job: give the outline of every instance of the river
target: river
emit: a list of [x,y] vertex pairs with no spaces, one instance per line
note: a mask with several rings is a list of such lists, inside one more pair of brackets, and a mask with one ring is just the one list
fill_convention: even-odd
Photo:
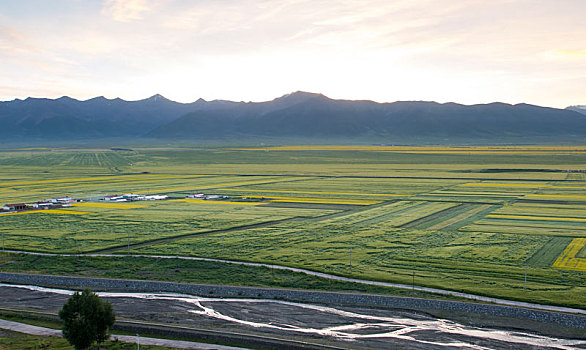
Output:
[[[98,292],[98,294],[112,303],[118,317],[153,322],[163,322],[203,328],[234,330],[266,335],[279,336],[352,348],[374,348],[471,349],[586,349],[586,340],[550,337],[521,331],[473,327],[449,320],[435,318],[425,314],[406,311],[326,306],[273,300],[206,297],[182,294],[159,293]],[[2,307],[24,307],[31,309],[56,312],[72,292],[72,290],[23,285],[0,284],[0,302]]]

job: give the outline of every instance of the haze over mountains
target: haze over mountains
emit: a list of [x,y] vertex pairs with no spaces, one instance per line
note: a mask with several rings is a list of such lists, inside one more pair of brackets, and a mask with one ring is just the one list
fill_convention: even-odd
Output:
[[236,102],[217,100],[208,102],[201,99],[187,104],[171,101],[159,95],[138,101],[128,101],[98,97],[85,101],[80,101],[67,97],[55,99],[32,98],[0,102],[0,138],[3,142],[28,141],[123,139],[180,140],[194,143],[218,140],[227,141],[258,140],[303,140],[316,143],[325,142],[415,143],[442,142],[456,143],[465,142],[499,142],[522,143],[549,142],[583,142],[586,136],[586,117],[583,106],[574,106],[564,110],[524,104],[513,105],[498,103],[468,106],[454,103],[411,102],[378,103],[370,101],[333,100],[323,95],[304,92],[295,92],[267,102],[255,103]]

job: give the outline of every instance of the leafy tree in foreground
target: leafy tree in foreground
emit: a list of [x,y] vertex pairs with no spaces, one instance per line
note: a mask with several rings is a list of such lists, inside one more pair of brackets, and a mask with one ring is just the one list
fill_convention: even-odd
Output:
[[78,350],[89,348],[95,340],[99,344],[108,339],[109,335],[109,330],[115,322],[115,316],[111,304],[99,298],[100,297],[96,294],[86,287],[81,293],[77,291],[71,296],[60,311],[59,316],[63,322],[63,337],[73,346]]

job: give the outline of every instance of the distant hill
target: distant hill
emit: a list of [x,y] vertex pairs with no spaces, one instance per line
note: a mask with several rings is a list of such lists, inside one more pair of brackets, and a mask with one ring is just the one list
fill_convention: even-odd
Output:
[[159,95],[138,101],[128,101],[99,97],[84,101],[63,97],[55,100],[31,98],[0,103],[0,137],[4,140],[64,140],[94,140],[108,138],[141,138],[188,141],[194,143],[220,139],[227,141],[258,140],[302,140],[310,142],[349,142],[394,143],[446,142],[450,143],[483,141],[488,142],[533,143],[545,141],[583,141],[586,136],[586,117],[579,106],[563,110],[524,104],[511,105],[500,103],[477,105],[462,105],[454,103],[412,102],[379,103],[367,101],[334,100],[320,94],[297,92],[262,103],[200,100],[185,104],[171,101]]
[[582,114],[586,114],[586,105],[578,105],[574,106],[570,106],[565,109],[575,111]]
[[138,137],[165,123],[169,122],[184,114],[195,110],[192,106],[198,103],[184,104],[171,101],[159,95],[155,95],[149,98],[138,101],[126,101],[119,99],[107,99],[103,97],[98,97],[85,101],[81,101],[66,97],[56,99],[32,98],[4,102],[0,102],[0,123],[4,126],[0,130],[0,137],[11,139],[33,138],[48,139],[61,139],[65,138],[78,139],[113,137]]

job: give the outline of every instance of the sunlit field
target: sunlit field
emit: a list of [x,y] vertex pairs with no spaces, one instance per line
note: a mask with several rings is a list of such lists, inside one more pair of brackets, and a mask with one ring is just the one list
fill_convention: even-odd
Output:
[[[159,255],[180,255],[271,263],[366,279],[422,285],[485,295],[586,308],[586,147],[401,147],[377,146],[289,146],[239,149],[229,148],[137,149],[131,151],[47,149],[27,150],[0,151],[0,204],[34,202],[65,195],[85,201],[66,208],[0,215],[0,228],[6,249],[58,253],[84,253],[105,251]],[[169,194],[170,200],[125,203],[99,201],[103,196],[122,193]],[[230,197],[216,200],[185,199],[186,195],[199,192]]]

